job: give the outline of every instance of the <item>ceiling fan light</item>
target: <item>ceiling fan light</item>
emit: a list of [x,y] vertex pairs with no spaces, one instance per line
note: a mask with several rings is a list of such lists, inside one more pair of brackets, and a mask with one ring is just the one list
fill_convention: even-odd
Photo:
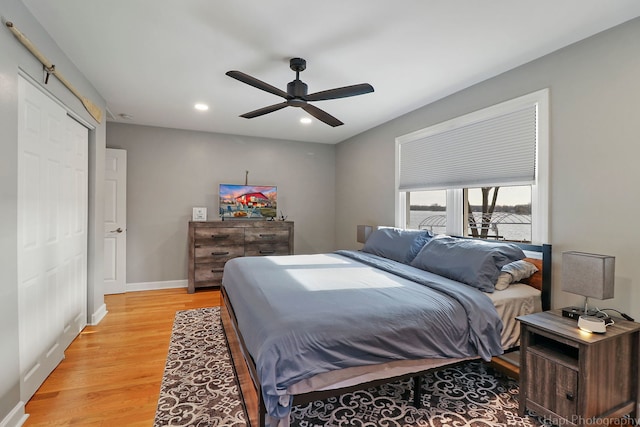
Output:
[[303,117],[300,119],[300,123],[304,124],[308,124],[312,123],[312,119],[308,117]]

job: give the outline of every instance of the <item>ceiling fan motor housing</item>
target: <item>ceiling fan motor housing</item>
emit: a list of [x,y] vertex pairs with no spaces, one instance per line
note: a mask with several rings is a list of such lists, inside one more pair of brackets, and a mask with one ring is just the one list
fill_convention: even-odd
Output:
[[308,91],[308,85],[297,78],[296,80],[292,81],[287,84],[287,93],[295,98],[303,98],[307,95]]

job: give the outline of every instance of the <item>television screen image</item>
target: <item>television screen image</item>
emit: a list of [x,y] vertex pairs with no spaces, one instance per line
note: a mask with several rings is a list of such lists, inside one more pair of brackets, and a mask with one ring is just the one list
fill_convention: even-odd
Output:
[[219,214],[222,219],[272,219],[277,216],[277,186],[269,186],[238,185],[230,184],[220,184],[219,189]]

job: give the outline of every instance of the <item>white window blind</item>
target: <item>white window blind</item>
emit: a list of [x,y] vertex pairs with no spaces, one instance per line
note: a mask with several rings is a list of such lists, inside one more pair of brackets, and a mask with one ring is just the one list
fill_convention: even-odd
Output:
[[521,102],[516,105],[505,103],[497,108],[490,108],[398,138],[399,156],[399,191],[476,187],[500,185],[525,185],[534,183],[536,170],[537,116],[537,103],[529,102],[523,106]]

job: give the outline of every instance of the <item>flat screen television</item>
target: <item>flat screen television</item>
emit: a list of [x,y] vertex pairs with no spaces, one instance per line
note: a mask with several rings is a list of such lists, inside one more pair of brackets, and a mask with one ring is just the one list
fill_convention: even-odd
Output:
[[274,219],[277,215],[277,186],[271,186],[237,185],[235,184],[219,184],[219,214],[222,219]]

